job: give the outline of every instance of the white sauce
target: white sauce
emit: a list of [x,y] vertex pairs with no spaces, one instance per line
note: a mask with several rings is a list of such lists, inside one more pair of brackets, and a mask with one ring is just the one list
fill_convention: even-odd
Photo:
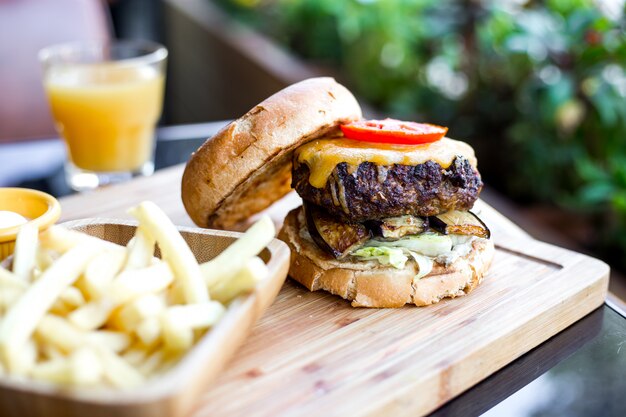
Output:
[[0,210],[0,229],[9,228],[21,225],[27,223],[27,219],[19,214],[12,211]]
[[467,255],[471,252],[472,248],[472,242],[478,238],[474,236],[450,235],[453,239],[453,246],[451,251],[440,254],[435,258],[435,261],[442,264],[449,265],[455,262],[458,258],[463,257]]

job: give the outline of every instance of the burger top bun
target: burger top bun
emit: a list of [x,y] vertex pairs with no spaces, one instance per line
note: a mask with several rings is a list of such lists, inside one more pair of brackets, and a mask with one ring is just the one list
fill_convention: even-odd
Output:
[[285,88],[260,103],[243,116],[229,124],[208,140],[192,155],[185,169],[182,180],[182,199],[187,212],[198,226],[215,228],[228,229],[267,207],[290,191],[292,152],[305,142],[339,131],[339,124],[347,123],[361,118],[361,109],[351,92],[331,77],[308,79]]

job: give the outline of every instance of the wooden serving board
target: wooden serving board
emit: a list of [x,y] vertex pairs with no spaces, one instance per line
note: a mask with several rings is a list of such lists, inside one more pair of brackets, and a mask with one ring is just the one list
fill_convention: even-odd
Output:
[[[326,293],[309,291],[289,280],[224,372],[200,398],[192,416],[372,416],[376,415],[413,416],[428,413],[568,326],[602,304],[607,292],[609,267],[601,261],[531,239],[489,206],[480,202],[481,217],[491,227],[497,250],[493,264],[483,283],[469,295],[422,308],[380,309],[352,308],[348,302]],[[141,199],[152,199],[164,208],[179,223],[190,222],[179,203],[180,166],[148,179],[83,197],[74,197],[62,201],[65,219],[75,216],[123,215],[123,210]],[[271,209],[278,220],[295,203],[291,200]]]

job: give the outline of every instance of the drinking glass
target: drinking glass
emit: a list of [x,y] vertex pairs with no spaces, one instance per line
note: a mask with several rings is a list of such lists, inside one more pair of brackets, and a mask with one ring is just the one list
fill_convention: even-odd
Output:
[[168,52],[162,45],[146,41],[111,41],[107,42],[83,42],[54,45],[40,51],[39,58],[43,66],[43,81],[57,129],[66,144],[68,158],[65,165],[66,178],[70,187],[78,191],[91,190],[103,185],[124,181],[139,175],[150,175],[154,172],[155,127],[162,111],[166,61]]

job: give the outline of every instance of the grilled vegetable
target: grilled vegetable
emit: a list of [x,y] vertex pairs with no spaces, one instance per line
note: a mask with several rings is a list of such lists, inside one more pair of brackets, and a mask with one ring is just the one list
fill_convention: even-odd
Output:
[[317,245],[324,250],[328,252],[338,259],[342,259],[352,251],[357,249],[370,239],[371,233],[363,224],[357,224],[343,223],[338,221],[330,215],[315,205],[305,204],[304,208],[308,229],[311,236]]
[[368,222],[367,223],[368,228],[372,231],[374,235],[379,236],[385,239],[398,239],[404,236],[418,234],[424,232],[428,226],[428,222],[425,218],[408,215],[402,215],[404,216],[391,217],[380,220],[376,220]]
[[472,235],[484,238],[490,238],[490,231],[483,221],[470,211],[451,211],[439,215],[429,217],[428,221],[431,228],[444,234],[451,234]]

